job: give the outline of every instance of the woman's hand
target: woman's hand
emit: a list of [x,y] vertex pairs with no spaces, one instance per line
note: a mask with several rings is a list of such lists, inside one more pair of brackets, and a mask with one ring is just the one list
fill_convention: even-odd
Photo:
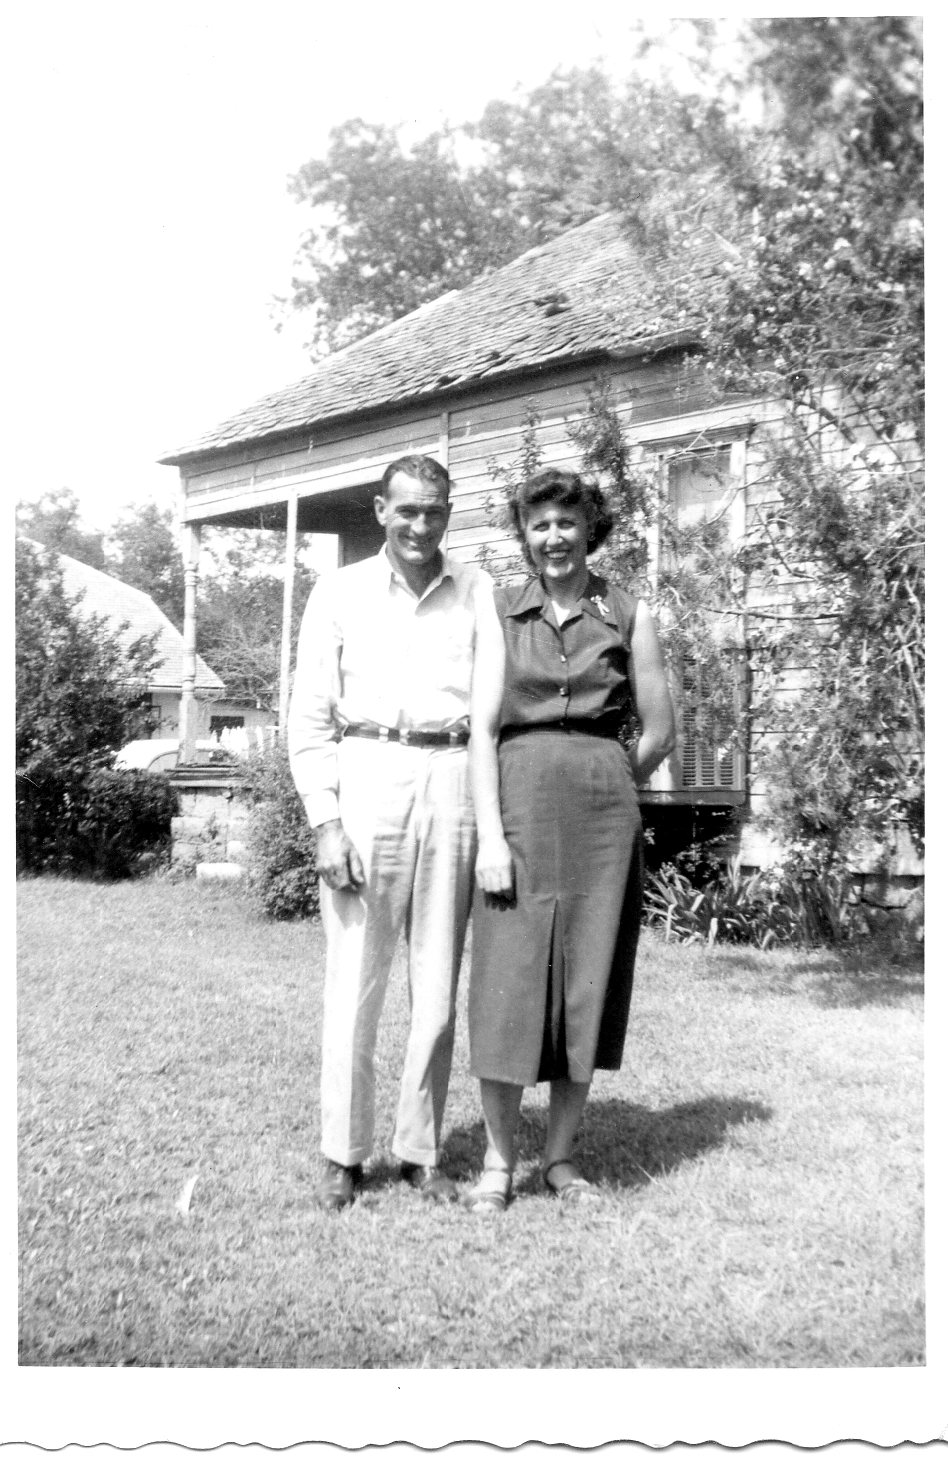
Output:
[[478,888],[488,895],[497,897],[501,900],[508,901],[514,897],[514,877],[513,862],[509,847],[504,838],[493,838],[479,843],[478,853],[475,868],[475,876]]

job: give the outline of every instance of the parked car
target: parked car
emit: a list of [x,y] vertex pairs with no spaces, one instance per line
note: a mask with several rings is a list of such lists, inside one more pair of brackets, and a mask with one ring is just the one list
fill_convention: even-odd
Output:
[[[156,772],[172,771],[178,765],[181,745],[179,739],[137,739],[127,744],[116,753],[114,767]],[[221,748],[217,738],[198,739],[195,745],[197,751],[201,756],[201,761],[216,762],[231,761],[230,756]]]

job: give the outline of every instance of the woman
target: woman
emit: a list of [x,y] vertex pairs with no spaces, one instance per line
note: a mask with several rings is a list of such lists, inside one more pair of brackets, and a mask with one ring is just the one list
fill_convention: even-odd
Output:
[[[496,643],[480,647],[472,695],[471,771],[479,844],[469,1009],[472,1068],[480,1080],[487,1141],[483,1175],[465,1199],[470,1209],[486,1214],[505,1209],[511,1197],[516,1131],[523,1086],[549,1081],[550,1101],[543,1175],[546,1186],[564,1201],[596,1199],[600,1192],[580,1175],[573,1160],[573,1145],[595,1068],[618,1069],[627,1025],[642,889],[641,823],[635,789],[675,747],[674,718],[654,621],[645,605],[588,570],[587,555],[603,543],[613,524],[602,493],[575,473],[549,467],[523,484],[512,507],[513,524],[537,577],[497,591]],[[631,757],[618,740],[619,730],[633,709],[642,733]]]

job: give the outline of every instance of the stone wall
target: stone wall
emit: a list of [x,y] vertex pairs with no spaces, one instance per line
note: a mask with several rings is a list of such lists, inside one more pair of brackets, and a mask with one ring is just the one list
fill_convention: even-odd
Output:
[[192,769],[179,767],[170,777],[179,795],[179,814],[172,820],[172,868],[180,874],[189,875],[209,867],[238,866],[246,870],[249,861],[248,834],[251,808],[240,796],[241,780],[230,770],[211,768]]

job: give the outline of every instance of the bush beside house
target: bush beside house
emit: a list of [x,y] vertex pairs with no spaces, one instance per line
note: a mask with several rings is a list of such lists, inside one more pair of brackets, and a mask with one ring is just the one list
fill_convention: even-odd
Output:
[[253,811],[247,828],[251,871],[251,886],[258,909],[265,917],[282,920],[314,918],[319,911],[319,891],[315,839],[307,821],[301,800],[293,782],[285,744],[277,743],[270,748],[251,750],[244,767],[244,780],[241,796]]

